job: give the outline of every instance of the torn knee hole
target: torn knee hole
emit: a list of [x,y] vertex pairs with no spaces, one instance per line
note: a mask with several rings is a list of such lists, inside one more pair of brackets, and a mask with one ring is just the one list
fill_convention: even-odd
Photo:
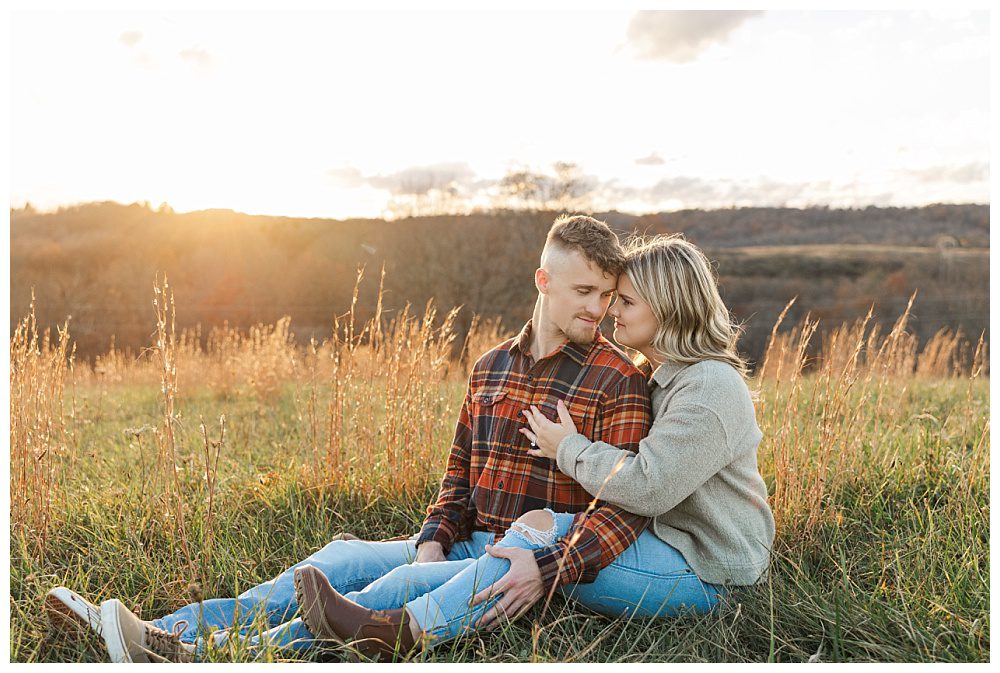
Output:
[[554,543],[555,531],[555,522],[553,514],[546,510],[536,510],[523,515],[511,525],[511,530],[530,543],[546,545]]
[[517,519],[515,523],[527,527],[542,531],[548,530],[554,526],[554,519],[551,513],[545,510],[534,510],[524,514]]

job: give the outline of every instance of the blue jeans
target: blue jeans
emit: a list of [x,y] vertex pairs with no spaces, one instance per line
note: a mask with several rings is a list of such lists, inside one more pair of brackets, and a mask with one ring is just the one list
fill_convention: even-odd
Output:
[[[303,650],[314,645],[314,638],[295,615],[298,611],[293,582],[295,568],[310,564],[322,570],[337,590],[352,600],[373,609],[396,609],[408,600],[434,587],[420,583],[420,570],[426,566],[446,564],[412,564],[416,554],[414,539],[398,541],[372,542],[357,540],[335,540],[271,580],[254,587],[234,598],[212,599],[190,604],[153,622],[154,626],[173,632],[180,623],[180,641],[196,644],[202,652],[209,637],[220,647],[231,637],[237,636],[252,647],[267,645]],[[465,560],[468,564],[484,553],[484,546],[493,542],[493,534],[476,532],[471,540],[456,542],[447,557],[450,561]],[[395,569],[397,581],[372,584]],[[406,580],[407,574],[414,575],[414,584]]]
[[[324,571],[334,587],[350,599],[370,609],[392,609],[405,605],[417,625],[431,637],[431,644],[445,642],[472,627],[498,596],[469,609],[470,598],[503,576],[510,569],[509,561],[485,554],[485,546],[494,542],[493,533],[474,532],[471,539],[455,543],[444,562],[414,564],[415,548],[413,539],[387,542],[335,541],[270,581],[253,588],[234,599],[214,599],[189,605],[154,622],[156,626],[171,631],[178,622],[187,622],[180,635],[182,641],[204,645],[204,637],[210,633],[218,646],[235,634],[252,646],[267,645],[306,650],[315,640],[297,617],[293,583],[294,569],[309,563]],[[704,613],[714,608],[726,589],[700,581],[677,550],[647,531],[610,565],[602,569],[594,583],[564,585],[558,591],[593,610],[611,616],[668,617],[684,612]],[[552,516],[552,528],[539,531],[516,522],[495,546],[535,549],[547,546],[567,533],[575,515],[548,511]]]
[[[602,569],[593,583],[563,585],[558,592],[593,610],[610,616],[669,617],[684,613],[704,613],[713,609],[727,592],[726,588],[701,581],[676,549],[645,530],[638,539],[609,565]],[[470,609],[468,605],[469,599],[505,575],[511,565],[507,560],[485,555],[471,562],[432,564],[438,566],[453,565],[457,572],[430,591],[406,603],[406,607],[420,628],[431,637],[431,644],[445,642],[475,625],[481,615],[500,598],[495,597]],[[519,530],[516,523],[496,546],[515,546],[530,549],[544,547],[567,534],[574,518],[573,513],[557,513],[553,513],[553,526],[549,531]],[[439,582],[446,573],[444,568],[424,567],[422,577],[428,585]],[[390,573],[375,584],[389,580],[394,573]]]

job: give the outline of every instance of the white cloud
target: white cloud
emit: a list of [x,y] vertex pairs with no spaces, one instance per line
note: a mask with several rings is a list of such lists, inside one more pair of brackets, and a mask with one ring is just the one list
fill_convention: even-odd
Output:
[[946,182],[963,184],[980,183],[989,181],[989,164],[985,161],[975,161],[960,165],[947,165],[933,166],[920,169],[913,169],[905,170],[904,173],[915,178],[921,183],[935,183]]
[[133,47],[141,41],[143,37],[143,32],[136,30],[131,30],[122,33],[119,37],[119,41],[123,44],[129,47]]
[[357,187],[365,184],[365,179],[360,170],[352,166],[346,166],[327,170],[327,174],[335,179],[342,187]]
[[200,68],[209,68],[212,64],[212,56],[206,49],[199,47],[190,47],[181,50],[179,54],[182,59]]
[[758,11],[639,11],[629,22],[627,37],[639,58],[668,60],[679,64],[695,60],[699,54],[713,44],[726,42],[730,33],[749,19],[764,12]]
[[635,160],[636,165],[650,166],[663,165],[665,162],[663,158],[659,156],[655,151],[646,156]]
[[326,172],[346,187],[355,187],[366,185],[385,190],[397,195],[415,195],[426,194],[434,189],[443,190],[455,189],[460,187],[469,188],[483,186],[482,182],[476,180],[476,175],[469,165],[463,162],[444,162],[435,164],[409,167],[393,173],[385,174],[363,175],[360,170],[352,166],[331,169]]

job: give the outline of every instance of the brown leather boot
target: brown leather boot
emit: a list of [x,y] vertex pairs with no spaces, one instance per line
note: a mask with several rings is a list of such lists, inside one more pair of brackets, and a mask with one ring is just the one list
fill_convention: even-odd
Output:
[[319,638],[333,639],[342,642],[355,639],[355,647],[366,656],[389,658],[394,654],[406,655],[418,647],[410,631],[408,614],[404,608],[392,610],[371,610],[348,599],[335,590],[322,572],[312,566],[307,565],[295,570],[296,597],[300,607],[302,621],[312,634]]
[[299,607],[300,617],[303,623],[313,636],[321,640],[332,640],[341,645],[345,644],[344,639],[340,637],[327,621],[325,611],[327,599],[327,593],[334,590],[324,573],[312,565],[306,565],[294,571],[293,580],[296,601]]

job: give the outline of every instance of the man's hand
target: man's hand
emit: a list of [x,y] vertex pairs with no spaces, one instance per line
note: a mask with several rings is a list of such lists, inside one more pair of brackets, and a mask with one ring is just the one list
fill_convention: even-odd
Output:
[[540,571],[531,550],[513,547],[503,547],[487,546],[485,551],[492,556],[507,559],[512,563],[509,571],[502,578],[473,597],[470,606],[474,606],[498,595],[503,594],[490,610],[486,611],[477,623],[476,627],[491,630],[500,624],[497,619],[501,614],[509,621],[514,621],[530,608],[543,596],[544,588]]
[[415,563],[440,562],[446,560],[441,543],[432,540],[428,540],[418,545],[416,556],[414,560]]

